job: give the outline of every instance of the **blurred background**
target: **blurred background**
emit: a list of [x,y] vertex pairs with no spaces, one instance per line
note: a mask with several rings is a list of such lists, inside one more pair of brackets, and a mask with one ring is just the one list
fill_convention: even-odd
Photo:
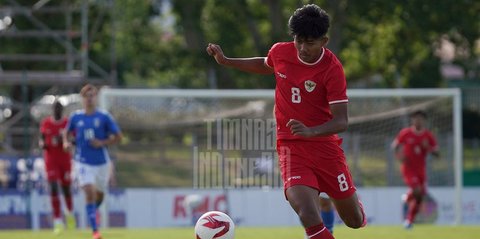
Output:
[[[41,119],[50,113],[51,105],[56,97],[66,106],[66,115],[81,107],[78,91],[85,83],[92,83],[106,89],[191,89],[215,89],[272,90],[276,86],[272,76],[253,75],[218,66],[204,50],[209,42],[220,44],[225,54],[234,57],[264,56],[275,42],[292,40],[287,28],[288,19],[295,9],[307,3],[316,3],[327,11],[331,18],[328,48],[336,54],[343,64],[349,89],[433,89],[460,88],[461,96],[463,155],[462,176],[464,186],[480,186],[480,2],[469,0],[421,0],[395,1],[379,0],[363,1],[339,0],[102,0],[0,0],[0,188],[27,192],[45,187],[42,178],[41,152],[38,146],[38,125]],[[271,119],[271,103],[262,92],[240,102],[229,99],[205,101],[206,92],[196,98],[168,97],[159,96],[143,101],[124,92],[124,98],[112,100],[108,107],[124,131],[125,140],[111,150],[116,162],[117,188],[192,188],[194,175],[192,153],[205,131],[204,117],[253,118]],[[447,160],[438,169],[430,184],[438,186],[453,186],[452,157],[453,103],[432,100],[422,101],[391,99],[392,103],[382,108],[386,100],[376,99],[359,109],[359,114],[374,114],[367,109],[393,110],[402,107],[408,110],[390,114],[397,119],[376,118],[372,122],[385,122],[375,129],[360,118],[351,126],[351,132],[390,132],[377,139],[375,144],[365,144],[368,140],[346,134],[346,151],[350,158],[375,158],[379,161],[351,161],[354,176],[361,187],[403,186],[397,168],[385,144],[407,123],[405,114],[422,104],[433,117],[430,123],[441,139]],[[262,159],[256,153],[234,151],[232,155]],[[253,163],[257,173],[270,164],[260,160]],[[352,156],[356,152],[377,152],[376,156],[357,156]],[[272,181],[272,187],[278,188],[282,185]],[[219,114],[206,114],[217,109]]]

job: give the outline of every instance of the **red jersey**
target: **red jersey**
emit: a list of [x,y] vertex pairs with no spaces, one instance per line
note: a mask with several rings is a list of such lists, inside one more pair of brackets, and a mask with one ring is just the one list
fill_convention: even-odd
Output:
[[45,147],[45,151],[46,155],[45,159],[48,160],[49,156],[54,157],[70,157],[69,153],[64,151],[63,147],[62,138],[62,132],[65,128],[67,124],[67,119],[63,118],[57,121],[52,118],[54,117],[48,117],[41,121],[40,131],[44,138],[43,137]]
[[326,136],[307,138],[292,135],[289,128],[286,125],[290,119],[295,119],[300,121],[308,127],[318,126],[332,119],[332,115],[330,109],[330,104],[343,103],[347,103],[348,99],[346,93],[346,81],[342,65],[335,55],[329,50],[324,47],[321,57],[314,63],[308,63],[303,61],[299,58],[293,42],[284,42],[276,44],[271,48],[265,61],[266,65],[274,69],[276,81],[275,98],[275,115],[277,122],[277,139],[297,139],[323,141],[328,140],[338,140],[337,134]]
[[402,164],[402,172],[409,174],[412,173],[416,173],[421,175],[425,174],[426,161],[426,157],[428,153],[437,149],[437,143],[435,138],[429,130],[425,129],[421,131],[416,131],[413,127],[409,127],[401,130],[395,139],[395,144],[403,146],[403,153],[405,160]]

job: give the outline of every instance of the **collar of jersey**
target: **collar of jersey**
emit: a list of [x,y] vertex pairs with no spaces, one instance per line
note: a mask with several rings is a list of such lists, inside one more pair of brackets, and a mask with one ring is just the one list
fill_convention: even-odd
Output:
[[325,52],[325,48],[322,47],[322,51],[321,55],[317,61],[313,63],[309,63],[302,60],[298,55],[297,53],[297,56],[298,60],[302,63],[306,65],[312,66],[317,64],[321,61],[323,57]]

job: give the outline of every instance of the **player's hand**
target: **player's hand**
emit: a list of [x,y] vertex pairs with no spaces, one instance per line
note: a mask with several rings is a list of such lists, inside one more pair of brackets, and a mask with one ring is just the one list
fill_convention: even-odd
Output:
[[63,142],[63,148],[65,152],[69,152],[72,148],[72,146],[71,142],[67,141],[65,142]]
[[206,49],[207,53],[211,56],[213,56],[218,64],[223,65],[225,62],[226,57],[225,56],[220,46],[215,44],[209,43]]
[[299,121],[294,119],[290,119],[286,126],[289,127],[292,134],[298,136],[308,137],[312,137],[314,136],[314,132],[308,127],[303,124],[303,123]]
[[93,146],[95,148],[99,148],[105,146],[105,145],[104,141],[94,138],[95,139],[93,139],[89,141],[91,146]]

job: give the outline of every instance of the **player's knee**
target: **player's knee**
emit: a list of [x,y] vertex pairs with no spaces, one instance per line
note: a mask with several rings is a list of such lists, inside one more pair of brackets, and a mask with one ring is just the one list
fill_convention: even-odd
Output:
[[345,224],[345,225],[351,228],[356,229],[361,228],[363,225],[364,219],[362,214],[358,214],[360,215],[349,216],[351,217],[345,218],[343,220]]
[[57,195],[58,193],[58,189],[59,191],[57,183],[50,183],[50,194],[53,195]]
[[316,210],[301,209],[298,211],[298,215],[300,219],[304,225],[313,225],[318,223],[316,222],[320,223],[320,217]]

